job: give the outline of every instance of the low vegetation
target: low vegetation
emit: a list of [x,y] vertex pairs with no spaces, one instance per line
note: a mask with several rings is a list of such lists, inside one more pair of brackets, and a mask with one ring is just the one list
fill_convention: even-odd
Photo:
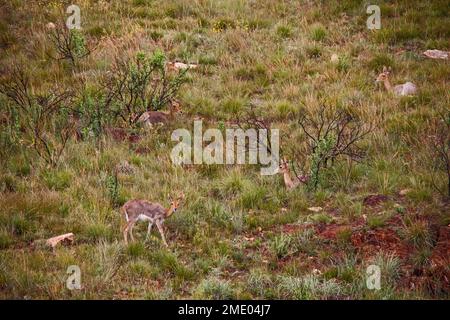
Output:
[[[373,1],[381,7],[382,29],[367,30],[365,2],[356,0],[212,1],[171,0],[79,1],[82,30],[65,30],[65,1],[0,0],[0,267],[0,298],[74,299],[449,299],[450,188],[449,61],[429,59],[421,53],[429,48],[449,51],[448,1]],[[262,176],[258,165],[174,165],[170,159],[172,130],[181,128],[192,129],[194,119],[203,119],[204,130],[239,125],[280,129],[281,155],[289,161],[291,175],[304,174],[304,182],[287,191],[282,175]],[[139,222],[134,229],[135,241],[125,245],[122,233],[125,222],[118,209],[129,199],[147,199],[169,207],[169,196],[182,191],[185,197],[177,211],[165,221],[166,248],[156,230],[146,239],[147,225]],[[374,82],[385,66],[392,68],[392,83],[413,82],[418,88],[417,95],[398,97]],[[145,111],[166,112],[176,100],[183,111],[162,126],[143,128],[138,120]],[[75,235],[74,243],[50,249],[41,243],[44,239],[71,232]],[[82,273],[80,290],[66,288],[67,267],[77,264]],[[366,287],[367,267],[376,264],[382,273],[380,291]],[[178,71],[166,63],[175,61],[197,66]]]

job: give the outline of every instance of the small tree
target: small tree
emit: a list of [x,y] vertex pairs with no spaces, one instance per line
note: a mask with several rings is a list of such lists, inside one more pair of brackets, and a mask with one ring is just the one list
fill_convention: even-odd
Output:
[[52,58],[59,60],[68,60],[75,68],[78,64],[79,60],[89,55],[91,52],[87,45],[85,38],[81,31],[76,29],[69,29],[63,24],[58,24],[49,30],[48,35],[56,50],[58,55]]
[[365,154],[364,150],[357,145],[364,137],[372,131],[372,127],[364,125],[361,120],[350,114],[349,112],[341,110],[328,110],[323,106],[315,114],[303,114],[297,121],[302,131],[306,136],[307,149],[306,154],[310,164],[309,177],[307,184],[309,190],[316,190],[320,182],[321,172],[332,165],[338,157],[344,156],[353,161],[359,161]]
[[14,114],[18,114],[18,121],[21,128],[19,132],[22,134],[20,140],[28,144],[49,165],[54,166],[58,163],[68,140],[73,133],[74,124],[69,121],[66,105],[70,103],[71,93],[68,91],[60,91],[55,88],[44,94],[39,94],[34,92],[31,87],[29,77],[23,70],[14,65],[9,72],[9,78],[3,79],[0,83],[0,91],[9,101]]
[[180,71],[174,75],[168,73],[165,63],[165,55],[160,51],[156,51],[149,57],[145,53],[139,52],[134,59],[123,61],[117,61],[115,66],[105,81],[103,85],[106,91],[106,95],[112,97],[111,106],[112,112],[116,117],[120,118],[130,126],[134,126],[144,112],[159,110],[165,106],[174,98],[181,86],[186,80],[185,76],[188,69]]
[[76,109],[72,111],[77,119],[77,136],[80,138],[94,137],[99,143],[99,139],[103,134],[106,127],[111,119],[111,107],[113,96],[107,94],[111,92],[104,92],[101,90],[94,90],[90,88],[85,88],[81,93],[76,104]]

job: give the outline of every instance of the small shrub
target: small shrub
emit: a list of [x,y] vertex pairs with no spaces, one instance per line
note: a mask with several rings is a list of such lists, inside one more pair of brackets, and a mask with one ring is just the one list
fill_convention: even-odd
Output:
[[78,66],[79,60],[89,55],[90,51],[87,45],[86,40],[84,36],[80,30],[74,29],[69,29],[65,26],[59,25],[52,30],[48,34],[51,42],[53,43],[54,47],[58,54],[58,56],[54,59],[61,60],[68,60],[74,66]]
[[105,185],[106,185],[108,196],[110,200],[110,202],[113,207],[117,207],[120,205],[119,200],[119,183],[118,179],[117,174],[115,171],[114,174],[111,174],[106,177]]

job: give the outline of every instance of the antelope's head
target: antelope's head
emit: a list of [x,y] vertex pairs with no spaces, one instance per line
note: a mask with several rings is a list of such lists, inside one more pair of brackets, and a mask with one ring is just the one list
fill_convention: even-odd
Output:
[[285,159],[287,158],[283,158],[280,163],[278,169],[278,173],[283,174],[288,173],[289,171],[289,165],[287,160]]
[[379,74],[376,80],[376,82],[383,82],[387,80],[389,80],[390,72],[391,74],[392,68],[390,67],[388,68],[385,66],[384,65],[382,73]]
[[177,198],[173,199],[170,200],[170,206],[167,212],[167,217],[169,217],[171,215],[175,212],[176,212],[185,196],[184,197],[184,193],[180,193],[180,194]]

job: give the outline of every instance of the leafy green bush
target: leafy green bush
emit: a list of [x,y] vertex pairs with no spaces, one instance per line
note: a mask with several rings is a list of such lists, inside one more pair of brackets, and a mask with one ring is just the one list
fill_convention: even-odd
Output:
[[137,125],[140,117],[144,112],[152,110],[159,110],[171,102],[175,97],[179,89],[187,81],[186,74],[188,69],[179,71],[174,75],[167,70],[165,62],[166,58],[163,52],[159,50],[156,50],[150,55],[143,52],[138,52],[133,59],[117,61],[104,83],[105,90],[104,94],[108,98],[108,107],[115,118],[119,118],[132,127]]

